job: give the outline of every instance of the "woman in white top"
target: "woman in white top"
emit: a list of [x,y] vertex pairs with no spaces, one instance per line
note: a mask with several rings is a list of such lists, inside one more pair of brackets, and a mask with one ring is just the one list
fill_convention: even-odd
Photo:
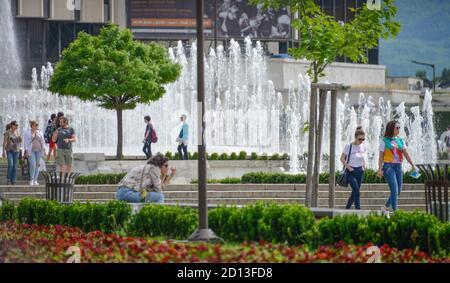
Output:
[[24,152],[25,156],[29,158],[30,176],[30,186],[35,186],[39,185],[37,181],[39,173],[39,168],[41,161],[42,156],[46,156],[45,149],[45,141],[43,135],[38,128],[39,124],[35,121],[30,121],[30,125],[31,129],[25,133],[24,138]]
[[355,204],[355,209],[360,209],[360,190],[362,182],[365,169],[365,159],[366,149],[363,143],[365,140],[365,133],[362,129],[362,127],[358,127],[355,132],[355,140],[351,144],[347,144],[344,149],[340,159],[342,163],[345,167],[347,172],[347,180],[352,189],[352,193],[346,205],[346,209],[350,209],[353,203]]

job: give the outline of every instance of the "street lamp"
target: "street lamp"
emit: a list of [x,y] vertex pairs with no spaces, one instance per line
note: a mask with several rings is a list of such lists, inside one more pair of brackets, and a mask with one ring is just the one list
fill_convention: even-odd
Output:
[[433,71],[433,92],[436,92],[435,87],[435,64],[426,63],[420,62],[413,60],[412,59],[412,63],[420,65],[424,65],[427,66],[432,67]]
[[198,94],[197,98],[198,104],[198,130],[199,134],[198,139],[199,143],[198,148],[198,181],[198,188],[199,200],[198,204],[199,220],[199,228],[187,239],[190,241],[214,241],[221,240],[212,230],[208,228],[208,212],[207,199],[206,148],[204,139],[205,125],[204,117],[205,109],[205,101],[204,60],[204,24],[203,17],[204,5],[203,0],[197,0],[196,24],[197,26],[197,84]]

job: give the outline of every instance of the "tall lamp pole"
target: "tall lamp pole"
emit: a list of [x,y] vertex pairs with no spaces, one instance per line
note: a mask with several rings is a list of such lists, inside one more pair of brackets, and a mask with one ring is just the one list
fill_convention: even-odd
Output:
[[197,10],[196,14],[197,38],[197,73],[198,105],[198,142],[199,140],[198,151],[199,156],[198,161],[198,189],[199,201],[198,205],[199,219],[199,228],[187,239],[190,241],[213,241],[220,240],[211,229],[208,228],[208,215],[207,196],[206,151],[206,147],[204,139],[205,125],[204,117],[205,109],[205,102],[204,59],[204,23],[203,18],[204,4],[204,0],[196,0]]
[[435,64],[426,63],[420,62],[413,60],[412,63],[420,65],[423,65],[431,67],[433,70],[433,92],[436,92],[435,86],[436,82],[435,77]]

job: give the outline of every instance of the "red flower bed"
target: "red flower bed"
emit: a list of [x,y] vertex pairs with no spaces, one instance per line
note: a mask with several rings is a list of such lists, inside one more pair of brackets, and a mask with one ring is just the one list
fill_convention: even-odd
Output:
[[[58,226],[51,227],[25,224],[5,223],[0,225],[0,262],[66,262],[70,256],[65,253],[70,246],[77,246],[80,250],[80,262],[152,262],[156,263],[177,262],[251,262],[259,263],[270,262],[296,262],[300,263],[325,262],[366,263],[370,257],[366,252],[371,243],[363,246],[347,245],[343,241],[332,246],[322,246],[314,251],[304,246],[288,246],[263,242],[255,243],[244,243],[240,245],[200,244],[179,243],[171,241],[158,241],[142,238],[126,237],[98,232],[83,233],[80,229]],[[445,262],[450,263],[450,258],[433,258],[426,253],[414,250],[398,250],[385,245],[380,248],[381,262]]]

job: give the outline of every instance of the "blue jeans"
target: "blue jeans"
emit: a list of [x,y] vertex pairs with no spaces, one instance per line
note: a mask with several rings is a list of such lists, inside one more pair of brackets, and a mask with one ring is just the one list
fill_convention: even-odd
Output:
[[351,195],[348,200],[346,207],[346,209],[350,209],[353,203],[355,204],[355,209],[360,209],[360,190],[363,178],[364,171],[363,171],[362,167],[353,167],[354,170],[351,172],[347,170],[347,179],[349,184],[352,189],[352,191]]
[[30,174],[30,181],[37,181],[39,173],[39,167],[41,159],[41,154],[43,154],[39,151],[32,151],[29,156],[29,164],[30,170],[29,168]]
[[[118,189],[116,196],[117,200],[132,203],[138,203],[142,202],[141,198],[140,193],[134,190],[123,186]],[[149,194],[148,192],[145,201],[147,203],[164,203],[164,196],[162,193],[154,192],[150,192]]]
[[183,143],[181,143],[178,147],[177,149],[181,160],[188,160],[188,156],[187,145],[186,145]]
[[19,152],[11,151],[7,151],[7,161],[8,165],[7,170],[7,179],[12,182],[15,183],[17,178],[17,169],[19,156]]
[[146,141],[144,144],[143,149],[143,151],[147,158],[148,160],[151,156],[152,157],[151,147],[151,143],[150,141]]
[[395,210],[397,209],[397,201],[402,189],[403,178],[402,165],[395,163],[385,163],[383,166],[383,173],[386,180],[389,186],[390,190],[390,196],[386,203],[386,207],[392,206],[392,209]]

